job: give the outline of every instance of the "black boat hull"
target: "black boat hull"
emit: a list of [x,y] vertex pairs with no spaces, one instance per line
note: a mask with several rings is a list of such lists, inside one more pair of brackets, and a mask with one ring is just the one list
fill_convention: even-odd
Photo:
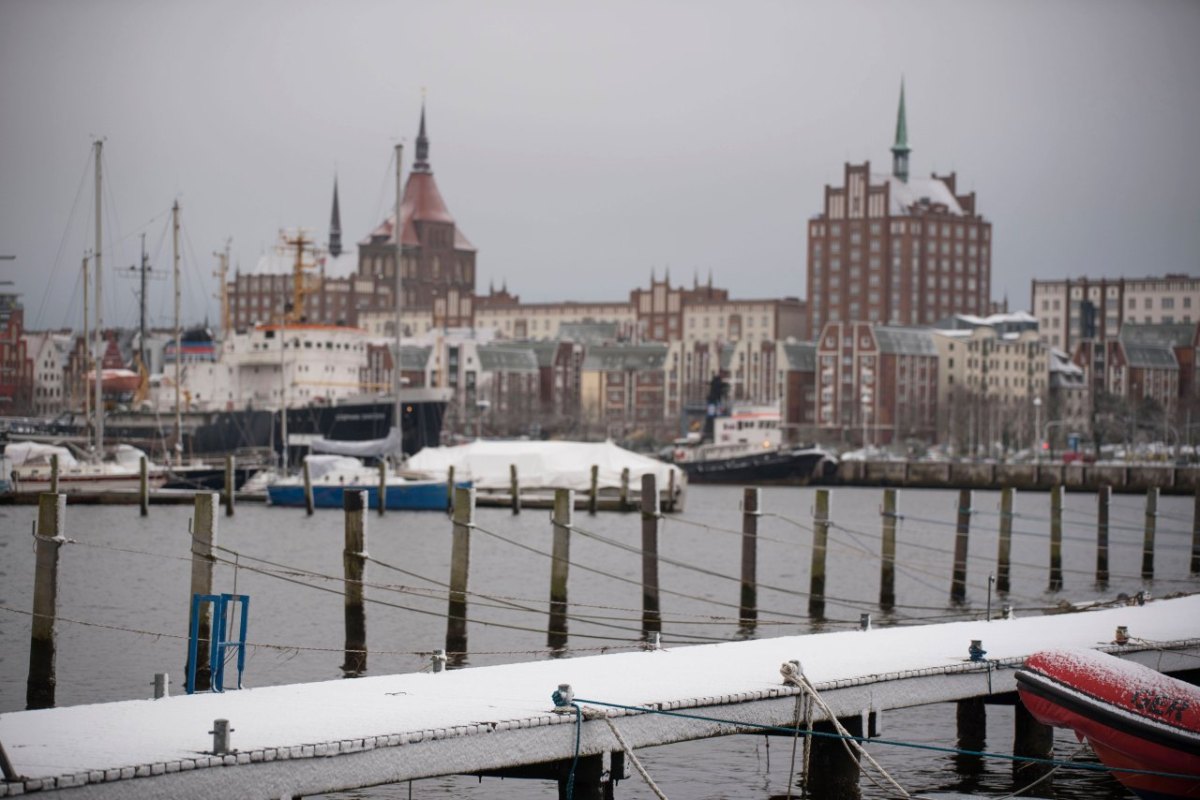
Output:
[[837,465],[826,452],[817,449],[798,448],[794,449],[775,450],[729,458],[691,461],[676,464],[685,471],[690,483],[756,485],[804,485],[821,482],[831,476]]

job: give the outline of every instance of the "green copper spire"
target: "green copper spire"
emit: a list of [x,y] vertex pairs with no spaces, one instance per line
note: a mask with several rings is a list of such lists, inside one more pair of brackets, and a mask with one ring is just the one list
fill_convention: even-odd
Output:
[[902,79],[895,137],[895,142],[891,149],[893,154],[893,175],[902,181],[907,181],[908,175],[908,157],[910,150],[907,144],[907,134],[904,81]]

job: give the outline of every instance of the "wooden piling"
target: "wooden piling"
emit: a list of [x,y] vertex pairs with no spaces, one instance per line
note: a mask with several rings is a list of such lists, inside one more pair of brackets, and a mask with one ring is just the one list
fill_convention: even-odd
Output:
[[896,529],[897,513],[897,490],[890,488],[884,490],[882,513],[881,573],[879,602],[881,609],[888,611],[894,608],[895,602],[894,582],[895,578]]
[[[643,633],[661,632],[661,622],[658,565],[658,532],[659,498],[656,486],[656,477],[652,472],[642,475],[641,493],[642,537],[643,609]],[[623,486],[627,488],[629,471],[627,467],[623,471]]]
[[590,484],[588,504],[588,514],[595,516],[598,509],[598,476],[599,468],[597,464],[592,464],[590,472]]
[[1011,487],[1004,487],[1001,491],[1001,498],[999,524],[999,535],[997,565],[997,591],[1001,593],[1009,593],[1010,586],[1012,528],[1015,490]]
[[622,470],[620,483],[619,498],[619,507],[621,511],[625,511],[629,510],[629,491],[630,475],[629,468],[627,467]]
[[1200,488],[1197,488],[1194,499],[1193,518],[1192,546],[1191,551],[1190,574],[1200,574]]
[[364,490],[343,492],[344,524],[344,602],[345,636],[343,672],[345,677],[356,677],[367,671],[367,645],[364,600],[364,585],[367,544],[366,511],[370,494]]
[[[213,549],[217,540],[217,514],[218,494],[205,492],[194,495],[194,507],[191,550],[192,556],[190,590],[187,607],[192,608],[192,597],[197,594],[208,595],[212,594],[214,558]],[[211,687],[211,674],[208,656],[211,645],[211,607],[207,604],[200,604],[198,611],[200,617],[197,629],[199,642],[195,684],[195,691],[208,691]],[[184,675],[190,674],[190,664],[185,664]],[[192,630],[190,618],[188,630]]]
[[753,626],[757,618],[757,522],[760,514],[761,492],[760,488],[744,488],[743,499],[741,565],[741,585],[739,618],[742,626]]
[[552,516],[553,534],[550,586],[550,609],[547,645],[552,650],[563,649],[567,643],[568,619],[568,586],[570,530],[573,524],[574,491],[570,489],[556,489]]
[[304,497],[306,513],[308,516],[312,516],[314,512],[314,505],[313,490],[311,478],[310,465],[306,459],[303,464],[303,473]]
[[235,510],[236,488],[236,459],[234,455],[230,454],[225,457],[224,487],[226,516],[230,517],[234,516]]
[[59,490],[59,478],[60,468],[59,455],[56,453],[51,455],[50,470],[50,485],[49,487],[50,493],[57,494]]
[[447,618],[446,650],[459,658],[467,649],[467,592],[469,569],[470,529],[472,525],[475,505],[475,488],[456,488],[454,496],[453,525],[450,576],[450,589]]
[[677,510],[676,493],[676,470],[672,467],[668,472],[667,502],[663,510],[668,513],[673,513]]
[[378,516],[385,516],[387,497],[387,465],[386,461],[381,459],[378,465]]
[[1063,535],[1062,522],[1062,503],[1063,489],[1061,484],[1056,483],[1051,489],[1050,495],[1051,505],[1050,518],[1049,587],[1049,591],[1057,591],[1062,589],[1063,582],[1062,571],[1062,539]]
[[[821,720],[812,725],[814,732],[828,735],[812,737],[807,796],[815,798],[836,798],[840,800],[856,800],[861,796],[859,784],[859,760],[858,751],[847,747],[841,739],[832,736],[839,733],[832,721]],[[862,716],[838,718],[842,725],[851,736],[863,736]]]
[[149,494],[148,465],[146,456],[142,455],[139,460],[139,504],[140,516],[148,516],[149,510]]
[[510,486],[511,506],[513,515],[519,514],[521,510],[521,502],[519,480],[518,469],[516,464],[510,464]]
[[1151,580],[1154,576],[1154,542],[1156,530],[1157,511],[1159,490],[1156,486],[1147,490],[1145,505],[1145,524],[1143,545],[1141,577],[1145,580]]
[[1097,584],[1103,586],[1107,585],[1109,578],[1109,516],[1112,488],[1108,485],[1102,485],[1097,494],[1097,546],[1095,579]]
[[952,582],[950,595],[952,602],[960,603],[965,602],[966,596],[967,565],[970,519],[972,512],[972,491],[967,489],[962,489],[959,493],[956,528]]
[[813,523],[813,541],[811,559],[809,609],[809,616],[815,618],[823,618],[825,610],[825,577],[830,503],[829,490],[819,488],[816,493]]
[[[1053,728],[1038,722],[1018,698],[1014,708],[1014,727],[1013,756],[1027,757],[1050,760],[1053,753]],[[1035,762],[1015,760],[1012,769],[1015,786],[1026,786],[1032,781],[1042,777],[1054,767],[1049,764]]]
[[[959,699],[956,703],[956,718],[957,748],[961,751],[981,752],[985,749],[987,712],[983,697]],[[984,759],[980,756],[961,752],[954,755],[956,772],[961,775],[978,775],[984,771]]]
[[455,478],[455,468],[453,464],[448,467],[447,480],[447,513],[452,513],[453,509],[453,504],[454,492],[456,483]]
[[56,673],[56,655],[55,624],[59,551],[62,544],[65,519],[66,497],[60,493],[44,493],[39,496],[33,600],[26,706],[29,710],[55,707]]

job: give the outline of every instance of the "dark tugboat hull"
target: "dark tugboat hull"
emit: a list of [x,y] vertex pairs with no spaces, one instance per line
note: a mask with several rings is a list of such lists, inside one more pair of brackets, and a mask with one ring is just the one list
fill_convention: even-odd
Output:
[[803,485],[822,482],[836,466],[827,452],[814,448],[781,449],[734,457],[706,460],[686,461],[676,464],[685,471],[690,483],[757,485]]

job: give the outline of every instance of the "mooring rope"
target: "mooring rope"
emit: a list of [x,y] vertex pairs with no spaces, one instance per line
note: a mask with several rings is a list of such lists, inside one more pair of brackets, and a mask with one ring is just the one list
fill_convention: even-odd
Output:
[[[908,748],[955,755],[966,755],[983,758],[992,758],[1011,762],[1032,763],[1095,772],[1114,772],[1123,774],[1140,775],[1196,780],[1200,775],[1131,768],[1110,768],[1102,764],[1066,761],[1055,759],[981,751],[881,738],[873,738],[809,729],[801,732],[807,736],[830,739],[848,738],[857,742]],[[794,728],[767,724],[738,721],[676,711],[665,710],[647,706],[635,706],[592,699],[576,698],[577,703],[623,710],[633,712],[674,717],[775,733],[794,734]]]

